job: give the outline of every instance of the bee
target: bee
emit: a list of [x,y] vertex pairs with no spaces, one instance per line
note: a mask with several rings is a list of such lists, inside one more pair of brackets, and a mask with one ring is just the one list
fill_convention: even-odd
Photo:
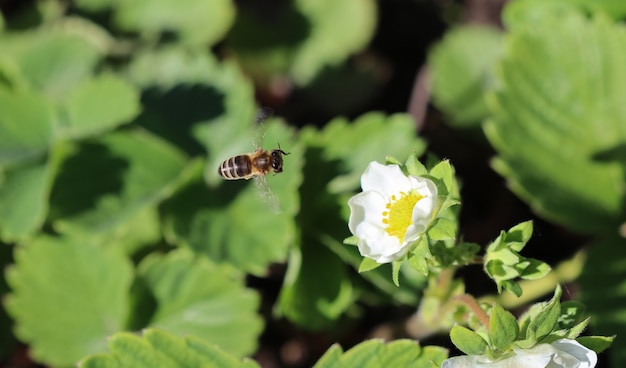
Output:
[[259,177],[267,175],[271,171],[277,174],[283,171],[283,155],[289,155],[290,153],[285,152],[279,147],[270,151],[259,149],[252,153],[243,154],[232,157],[222,162],[218,170],[218,174],[223,178],[227,180],[236,180],[243,179],[248,180],[255,177]]

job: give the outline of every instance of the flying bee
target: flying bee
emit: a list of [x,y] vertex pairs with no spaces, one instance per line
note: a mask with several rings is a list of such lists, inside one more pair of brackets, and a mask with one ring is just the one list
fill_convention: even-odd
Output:
[[232,157],[222,162],[218,170],[218,174],[223,178],[227,180],[236,180],[243,179],[247,180],[256,177],[267,175],[271,170],[276,174],[283,171],[283,155],[288,155],[289,153],[283,151],[280,146],[276,149],[270,151],[259,149],[252,153],[243,154]]

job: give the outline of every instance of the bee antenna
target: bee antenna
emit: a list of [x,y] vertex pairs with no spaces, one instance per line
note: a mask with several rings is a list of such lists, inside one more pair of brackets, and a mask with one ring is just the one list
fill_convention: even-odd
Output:
[[280,144],[281,143],[277,142],[278,147],[278,151],[280,152],[284,155],[288,155],[291,153],[289,152],[290,153],[285,152],[281,149]]

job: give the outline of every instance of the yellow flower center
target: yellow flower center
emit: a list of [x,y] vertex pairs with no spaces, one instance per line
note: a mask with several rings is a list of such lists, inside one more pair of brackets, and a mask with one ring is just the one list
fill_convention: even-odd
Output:
[[408,227],[413,224],[412,215],[416,203],[424,197],[415,191],[412,191],[408,194],[400,191],[400,199],[395,195],[391,195],[391,202],[386,204],[387,211],[382,212],[383,218],[382,222],[387,226],[385,230],[390,236],[394,236],[398,238],[400,242],[404,241],[405,235]]

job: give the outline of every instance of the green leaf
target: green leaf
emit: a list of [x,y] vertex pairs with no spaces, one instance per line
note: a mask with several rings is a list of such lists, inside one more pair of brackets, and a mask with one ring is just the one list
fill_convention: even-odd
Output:
[[373,161],[382,161],[383,157],[404,155],[408,152],[418,155],[424,151],[425,146],[423,141],[415,138],[415,125],[411,116],[404,114],[396,114],[388,116],[377,112],[372,112],[361,116],[351,122],[344,118],[336,118],[328,123],[311,144],[323,148],[324,159],[331,162],[336,162],[337,175],[328,183],[328,190],[333,193],[350,192],[359,187],[360,178],[368,164]]
[[4,179],[0,189],[0,233],[3,241],[8,242],[22,239],[31,234],[42,225],[47,213],[47,196],[51,181],[51,171],[47,163],[38,163],[15,167],[4,172]]
[[410,154],[404,165],[407,171],[407,175],[412,175],[418,177],[423,176],[427,176],[428,172],[427,168],[419,161],[417,154]]
[[432,255],[429,248],[429,244],[426,237],[422,237],[419,242],[415,249],[411,251],[408,257],[408,262],[412,268],[416,270],[422,274],[426,276],[429,272],[428,266],[428,262],[432,257]]
[[302,249],[292,249],[288,264],[288,269],[275,311],[279,316],[284,316],[294,323],[311,330],[322,330],[333,326],[345,310],[354,303],[355,295],[352,284],[348,277],[346,268],[341,260],[325,247],[314,247],[317,243],[305,242]]
[[466,354],[471,355],[482,355],[486,351],[487,347],[487,342],[479,335],[465,327],[457,325],[451,329],[450,333],[450,337],[453,344],[460,350]]
[[[616,24],[600,16],[591,20],[571,9],[540,17],[533,23],[513,30],[506,42],[506,52],[499,66],[499,82],[502,87],[487,98],[493,117],[485,124],[485,133],[498,152],[498,157],[493,164],[494,168],[507,179],[512,190],[531,205],[533,209],[546,218],[580,232],[613,232],[623,217],[624,192],[620,187],[624,177],[623,148],[626,141],[626,132],[623,128],[626,117],[622,102],[626,96],[626,84],[614,76],[626,74],[626,33],[623,24]],[[593,45],[592,49],[579,46]]]
[[109,347],[110,353],[93,355],[84,360],[79,364],[79,368],[120,368],[124,367],[145,368],[159,367],[164,368],[199,367],[213,368],[232,367],[251,368],[260,366],[252,361],[242,361],[217,347],[193,336],[179,337],[158,329],[151,328],[143,331],[142,336],[124,332],[116,334],[109,340]]
[[[208,189],[201,177],[202,173],[196,171],[189,183],[164,205],[166,234],[168,241],[185,245],[217,262],[227,262],[242,270],[259,275],[263,274],[270,263],[284,261],[287,255],[288,247],[293,244],[296,235],[294,218],[299,209],[298,188],[302,180],[302,146],[294,142],[293,130],[274,120],[266,124],[265,140],[272,142],[283,142],[281,147],[291,154],[284,157],[284,171],[277,175],[267,175],[266,179],[268,186],[258,186],[244,180],[236,181],[227,181],[220,178],[222,184],[214,189]],[[211,168],[212,175],[217,176],[219,164]]]
[[235,6],[230,0],[139,0],[130,2],[116,2],[114,21],[116,26],[121,30],[138,32],[144,39],[155,40],[164,35],[171,33],[175,35],[179,42],[190,44],[209,46],[220,40],[231,26],[235,16]]
[[361,264],[359,265],[358,272],[360,273],[372,270],[381,266],[381,264],[370,258],[364,257],[362,260]]
[[427,233],[428,237],[433,240],[447,240],[456,238],[457,228],[457,224],[455,221],[445,218],[437,218],[433,223]]
[[256,149],[253,143],[255,139],[262,137],[263,129],[254,131],[254,120],[257,109],[254,102],[254,90],[250,81],[245,78],[234,63],[224,62],[220,63],[210,54],[181,47],[170,46],[139,52],[130,64],[128,71],[129,78],[144,91],[142,97],[143,112],[136,122],[156,134],[184,149],[192,156],[207,152],[205,179],[210,186],[216,187],[223,181],[217,174],[217,168],[224,159]]
[[314,366],[314,368],[329,368],[360,367],[365,368],[388,367],[424,368],[431,367],[433,363],[439,365],[447,357],[447,353],[445,349],[437,347],[427,347],[421,348],[415,340],[401,339],[390,342],[386,344],[380,340],[369,340],[361,343],[349,350],[343,353],[341,349],[338,345],[333,345]]
[[507,244],[513,251],[518,252],[522,251],[524,247],[531,237],[533,232],[533,221],[526,221],[514,226],[506,232],[504,237],[503,237],[502,241],[507,243]]
[[67,124],[64,128],[63,133],[73,138],[82,137],[106,131],[128,122],[140,111],[138,92],[126,81],[112,74],[105,74],[96,78],[88,79],[69,92],[65,102],[68,115]]
[[309,84],[325,68],[336,66],[345,61],[347,57],[364,48],[374,34],[377,13],[375,2],[370,0],[347,0],[339,2],[331,0],[298,0],[279,5],[273,12],[272,22],[267,22],[267,17],[251,8],[242,7],[233,28],[229,34],[228,44],[234,49],[244,69],[261,78],[267,78],[267,75],[287,75],[300,86]]
[[462,127],[475,127],[490,115],[484,97],[485,92],[493,89],[493,68],[501,54],[503,45],[501,32],[495,28],[473,25],[459,27],[447,32],[443,40],[430,51],[428,59],[434,103],[449,116],[452,124]]
[[[626,239],[617,237],[599,240],[590,245],[585,266],[579,279],[581,302],[587,306],[588,314],[591,318],[590,326],[594,334],[598,334],[611,336],[626,331],[626,311],[622,306],[622,296],[626,289],[626,263],[622,260],[626,259]],[[626,365],[626,343],[625,339],[616,338],[609,359],[611,366],[618,367]]]
[[17,163],[22,161],[35,159],[44,155],[52,143],[56,121],[56,117],[53,106],[37,93],[22,91],[11,91],[0,86],[0,125],[0,167]]
[[527,280],[536,280],[544,277],[551,271],[551,267],[547,263],[543,262],[533,259],[526,259],[529,264],[525,269],[520,271],[520,278]]
[[489,323],[489,333],[490,345],[497,350],[504,351],[508,350],[512,343],[516,341],[519,331],[519,327],[516,319],[513,314],[505,310],[500,305],[495,305],[491,312]]
[[455,192],[455,188],[458,186],[454,180],[454,170],[450,164],[449,160],[442,160],[437,164],[429,170],[429,176],[440,180],[444,185],[443,187],[438,186],[438,190],[440,195],[447,195]]
[[606,336],[585,336],[575,339],[580,343],[586,347],[596,352],[596,353],[600,353],[605,350],[609,348],[612,344],[616,336],[604,337]]
[[256,348],[256,341],[262,329],[262,321],[256,314],[259,304],[259,298],[253,291],[245,289],[242,278],[229,275],[228,268],[223,266],[217,266],[205,258],[194,258],[191,252],[180,250],[164,256],[154,254],[144,260],[139,267],[139,275],[156,299],[157,307],[149,325],[167,330],[180,336],[191,334],[211,342],[232,353],[241,356],[252,353]]
[[73,364],[86,354],[102,351],[106,348],[106,337],[115,332],[122,330],[128,313],[128,294],[132,278],[132,268],[130,262],[118,253],[88,244],[75,243],[68,239],[45,237],[40,237],[27,245],[17,248],[15,254],[15,266],[7,271],[7,280],[12,290],[6,302],[7,311],[16,320],[15,333],[19,339],[29,344],[32,357],[37,361],[57,366],[67,366]]
[[49,29],[45,31],[24,32],[2,37],[3,51],[7,61],[16,67],[20,74],[31,88],[38,90],[54,100],[61,98],[76,85],[92,73],[101,56],[97,48],[78,36],[65,34],[61,31]]
[[626,4],[618,0],[598,0],[594,1],[580,0],[518,0],[508,3],[503,12],[503,20],[506,25],[507,29],[526,26],[534,21],[540,20],[547,13],[557,14],[561,12],[567,11],[572,8],[576,8],[593,13],[603,13],[617,20],[623,19],[626,14]]
[[561,313],[560,298],[561,293],[558,287],[555,295],[550,302],[545,305],[539,313],[532,317],[526,331],[526,338],[533,340],[538,341],[552,332],[557,325],[558,320]]
[[392,280],[394,284],[396,287],[400,287],[399,276],[400,271],[403,261],[395,261],[393,262],[392,263]]
[[[183,171],[186,157],[172,146],[144,131],[126,131],[111,133],[97,140],[80,145],[76,153],[68,158],[63,164],[53,190],[51,201],[51,208],[54,228],[60,232],[88,238],[101,242],[105,239],[116,239],[115,234],[125,234],[132,219],[148,207],[154,206],[174,190]],[[86,182],[85,177],[91,178]]]

